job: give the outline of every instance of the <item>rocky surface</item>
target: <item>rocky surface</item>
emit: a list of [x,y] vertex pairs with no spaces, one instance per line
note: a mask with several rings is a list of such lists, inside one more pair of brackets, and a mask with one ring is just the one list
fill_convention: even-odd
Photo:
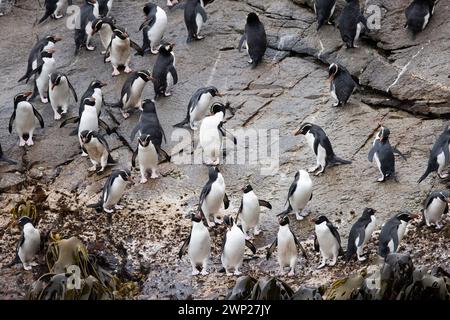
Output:
[[[209,17],[204,29],[205,40],[187,45],[182,10],[169,12],[169,26],[164,38],[174,43],[180,81],[176,86],[171,97],[157,100],[159,118],[169,140],[163,148],[175,156],[180,149],[180,130],[173,130],[172,125],[182,120],[191,94],[200,86],[215,85],[236,110],[225,125],[229,130],[258,129],[280,155],[272,164],[269,156],[257,163],[233,163],[230,143],[226,164],[221,166],[231,204],[224,213],[235,214],[240,204],[241,188],[250,181],[258,196],[272,203],[274,209],[262,213],[262,234],[254,241],[258,249],[257,256],[246,255],[243,271],[255,277],[277,274],[276,258],[265,261],[265,249],[276,235],[277,225],[275,215],[283,209],[287,191],[296,171],[310,167],[316,161],[303,138],[291,134],[305,120],[322,126],[330,138],[337,155],[353,161],[352,165],[329,168],[323,176],[313,177],[314,197],[309,206],[312,214],[302,222],[292,222],[292,228],[307,248],[310,260],[298,262],[296,278],[283,278],[295,291],[302,285],[314,285],[335,280],[363,268],[364,264],[339,262],[335,268],[315,270],[320,258],[312,251],[313,217],[324,213],[338,226],[345,245],[350,227],[366,206],[377,209],[379,225],[401,208],[417,212],[430,190],[448,186],[433,174],[418,186],[416,182],[425,169],[430,148],[448,121],[450,90],[448,48],[450,44],[450,3],[439,0],[436,12],[427,29],[413,41],[403,28],[405,1],[369,0],[364,6],[379,5],[381,12],[380,30],[372,30],[364,36],[356,49],[344,49],[337,28],[325,25],[318,33],[310,0],[249,0],[243,1],[217,0],[206,7]],[[73,127],[60,129],[49,106],[36,101],[34,105],[44,117],[46,128],[36,130],[34,147],[19,148],[16,134],[9,135],[7,130],[14,95],[32,87],[16,81],[25,71],[28,54],[37,36],[56,33],[65,39],[56,45],[57,68],[68,75],[80,97],[94,78],[108,82],[104,92],[106,102],[117,100],[126,75],[111,79],[112,66],[104,63],[99,51],[100,40],[95,36],[96,52],[82,51],[78,57],[74,57],[73,31],[66,27],[65,19],[34,25],[43,13],[36,1],[18,1],[11,13],[0,18],[0,26],[5,32],[0,55],[2,62],[0,105],[0,141],[6,154],[20,163],[16,166],[0,164],[0,256],[3,265],[12,260],[19,231],[7,227],[11,220],[10,210],[21,200],[34,200],[40,216],[38,226],[44,232],[53,229],[64,238],[75,236],[82,240],[91,252],[104,256],[109,265],[121,277],[140,282],[141,294],[135,298],[185,299],[224,298],[236,279],[220,273],[220,246],[224,226],[210,231],[214,244],[209,276],[191,278],[188,258],[178,260],[177,253],[190,228],[189,214],[195,207],[202,187],[207,179],[207,168],[200,164],[184,163],[174,156],[174,162],[160,166],[161,178],[143,185],[137,183],[128,189],[122,201],[127,207],[109,217],[86,208],[86,204],[96,201],[109,171],[102,175],[88,174],[89,160],[80,157],[76,137],[68,136]],[[437,266],[449,264],[449,225],[439,232],[425,228],[418,228],[414,221],[399,250],[410,254],[415,265]],[[391,143],[407,156],[407,161],[397,158],[398,183],[391,181],[381,184],[377,183],[378,169],[366,160],[374,135],[382,124],[391,129]],[[270,46],[263,64],[251,71],[244,52],[238,53],[237,46],[244,28],[246,14],[254,10],[265,24]],[[130,141],[129,135],[138,118],[137,112],[125,121],[118,110],[107,109],[101,117],[118,132],[107,137],[120,167],[129,167],[136,141]],[[327,63],[336,61],[344,65],[360,81],[360,89],[344,108],[331,108],[327,82]],[[22,298],[31,282],[46,271],[43,265],[28,273],[18,265],[9,269],[0,269],[0,296],[7,298]],[[120,26],[127,27],[132,38],[140,44],[143,36],[136,31],[143,20],[141,8],[147,1],[124,1],[114,1],[112,13]],[[132,57],[133,69],[152,69],[156,56]],[[378,233],[368,245],[371,263],[377,263],[376,250]],[[153,87],[146,86],[143,97],[153,97]],[[249,153],[260,152],[255,146],[247,146]],[[79,108],[75,104],[70,113],[76,115]],[[339,0],[336,18],[344,1]],[[158,0],[158,4],[164,7],[166,1]]]

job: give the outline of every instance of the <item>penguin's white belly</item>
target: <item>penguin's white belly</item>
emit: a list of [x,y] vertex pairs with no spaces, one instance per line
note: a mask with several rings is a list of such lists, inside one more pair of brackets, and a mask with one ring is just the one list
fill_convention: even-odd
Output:
[[105,151],[105,147],[96,139],[92,139],[90,143],[86,144],[84,144],[84,146],[90,158],[98,163],[100,163],[103,155]]
[[138,108],[139,106],[139,102],[141,98],[143,90],[145,85],[145,81],[140,78],[137,78],[133,83],[131,87],[130,96],[128,100],[128,102],[126,102],[127,96],[125,95],[122,101],[126,109],[133,108]]
[[197,104],[193,110],[191,111],[190,116],[191,126],[196,122],[201,121],[207,113],[208,109],[212,96],[209,92],[205,94],[201,95],[200,99],[199,99]]
[[95,98],[95,106],[97,114],[98,115],[100,114],[102,105],[103,105],[103,98],[101,89],[97,88],[93,90],[95,91],[94,92],[92,96]]
[[297,212],[303,210],[306,206],[308,202],[311,197],[312,189],[312,182],[310,181],[300,181],[297,185],[296,189],[292,196],[290,198],[290,202],[293,209],[293,210]]
[[106,50],[109,45],[111,41],[111,36],[112,38],[113,33],[110,26],[107,24],[103,24],[100,30],[100,36],[102,44],[105,49]]
[[222,255],[222,262],[224,266],[231,267],[237,267],[241,265],[243,261],[243,259],[245,248],[245,238],[243,234],[237,226],[233,226],[232,230],[227,232],[227,236],[226,241]]
[[428,224],[433,223],[437,223],[441,219],[442,215],[444,212],[447,204],[443,201],[438,198],[435,198],[428,207],[424,211],[425,219],[427,223]]
[[438,172],[442,172],[442,170],[444,170],[445,165],[446,167],[447,162],[446,162],[444,153],[442,150],[442,152],[438,154],[437,158],[437,162],[439,166],[438,168]]
[[317,163],[321,165],[323,168],[326,164],[326,151],[319,143],[317,150]]
[[125,40],[117,39],[117,38],[112,40],[111,49],[111,61],[113,65],[120,66],[125,65],[125,64],[130,57],[131,51],[129,40]]
[[429,21],[430,17],[430,13],[429,13],[425,16],[424,17],[424,22],[422,28],[423,31],[426,27]]
[[15,120],[16,130],[19,135],[21,135],[24,133],[28,133],[34,129],[36,125],[35,122],[35,118],[33,110],[31,105],[27,102],[20,102],[18,105],[16,112],[16,118]]
[[305,135],[305,138],[309,146],[314,153],[314,144],[315,138],[313,134],[309,132],[308,131]]
[[364,27],[364,25],[360,22],[359,22],[356,27],[356,34],[354,39],[354,43],[355,42],[359,39],[361,31]]
[[381,174],[384,175],[384,174],[381,169],[381,163],[380,161],[377,153],[374,154],[374,159],[377,166]]
[[211,185],[211,189],[204,202],[204,203],[206,210],[209,214],[213,214],[218,212],[222,204],[225,193],[225,185],[222,184],[217,181],[216,181]]
[[60,16],[64,14],[63,10],[66,4],[66,0],[60,0],[57,2],[57,6],[54,13],[55,16]]
[[94,5],[93,12],[93,14],[95,18],[99,18],[100,16],[99,9],[99,5],[97,1]]
[[339,102],[339,100],[336,94],[334,81],[333,79],[330,89],[330,94],[332,98],[338,102]]
[[167,71],[166,80],[167,85],[166,92],[170,90],[173,86],[174,84],[174,80],[172,75],[169,71],[168,73]]
[[330,259],[338,256],[339,248],[338,242],[328,228],[324,222],[324,225],[316,225],[316,233],[320,248],[320,250],[322,254],[325,258]]
[[120,177],[117,177],[111,186],[106,200],[104,198],[104,206],[109,207],[116,205],[120,200],[124,192],[126,184]]
[[85,110],[82,114],[80,121],[79,128],[79,135],[82,131],[86,130],[93,131],[98,131],[98,118],[96,112],[86,111],[86,108]]
[[148,39],[149,39],[152,46],[153,47],[159,45],[167,26],[167,16],[165,12],[160,8],[158,6],[156,14],[156,20],[154,24],[147,32]]
[[196,19],[197,31],[197,35],[199,34],[201,29],[203,25],[203,20],[202,16],[198,13],[197,12]]
[[188,251],[190,260],[196,264],[201,264],[205,259],[209,258],[210,254],[211,246],[211,242],[209,233],[206,227],[201,222],[193,226]]
[[85,33],[89,36],[91,36],[93,31],[92,25],[92,21],[90,21],[86,24],[85,29]]
[[278,246],[278,261],[281,267],[290,266],[292,259],[297,257],[297,248],[292,233],[287,229],[282,227],[278,232],[277,238]]
[[44,63],[42,67],[41,73],[39,75],[36,80],[36,83],[41,93],[46,93],[48,89],[49,77],[50,74],[55,71],[55,64],[54,59],[47,59]]
[[241,216],[243,220],[248,228],[252,228],[258,225],[260,216],[260,208],[258,199],[253,193],[253,197],[249,195],[246,199],[247,194],[244,194],[243,205]]
[[69,88],[67,83],[65,80],[61,80],[60,84],[57,87],[56,85],[52,91],[50,83],[49,95],[51,104],[54,110],[56,110],[58,106],[59,107],[67,107],[69,104],[69,96],[70,98]]
[[332,8],[330,14],[328,18],[328,21],[333,15],[336,7],[336,3],[335,3]]
[[209,118],[205,118],[202,123],[200,129],[199,138],[200,146],[207,152],[212,152],[216,149],[220,149],[222,140],[218,128],[218,123],[213,119]]
[[18,255],[22,262],[28,263],[31,262],[35,255],[38,251],[40,246],[40,234],[38,230],[31,226],[25,225],[24,230],[24,235],[25,239],[24,242],[18,251]]
[[139,165],[146,170],[153,168],[156,168],[158,164],[158,155],[154,146],[151,142],[147,147],[143,147],[139,145],[138,156]]
[[[361,246],[362,248],[371,238],[371,237],[376,225],[376,220],[374,219],[366,226],[365,233],[365,237]],[[358,247],[358,242],[356,242],[356,246]],[[356,240],[359,240],[359,236],[358,239]]]
[[406,231],[407,223],[403,221],[402,221],[400,225],[399,224],[398,229],[399,230],[397,230],[399,245],[403,237],[406,233]]

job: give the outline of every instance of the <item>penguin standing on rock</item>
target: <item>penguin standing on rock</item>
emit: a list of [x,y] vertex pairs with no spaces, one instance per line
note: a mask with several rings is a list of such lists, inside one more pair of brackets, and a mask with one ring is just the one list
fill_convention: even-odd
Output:
[[41,115],[34,107],[31,103],[26,100],[31,94],[31,92],[26,92],[17,94],[14,98],[14,110],[10,118],[9,123],[9,134],[12,130],[13,123],[15,123],[17,133],[18,133],[20,141],[19,142],[19,146],[25,146],[25,144],[29,146],[34,145],[33,138],[33,134],[36,127],[35,118],[37,118],[40,124],[41,128],[44,128],[44,121]]
[[228,135],[233,140],[234,144],[237,144],[237,139],[223,127],[225,122],[224,120],[226,109],[230,108],[228,103],[225,105],[221,103],[215,103],[210,107],[212,115],[204,118],[201,124],[199,132],[199,143],[203,151],[204,161],[205,165],[218,165],[220,162],[220,153],[222,146],[222,137]]
[[132,69],[130,68],[131,54],[131,47],[137,51],[137,54],[143,56],[143,51],[135,42],[130,39],[128,34],[125,29],[117,28],[113,30],[113,34],[109,45],[106,51],[105,56],[105,62],[110,61],[113,68],[112,76],[120,75],[118,68],[120,67],[124,67],[124,73],[131,73]]
[[44,21],[49,17],[53,18],[54,19],[59,19],[63,17],[66,10],[69,5],[72,5],[73,0],[45,0],[45,12],[43,17],[39,20],[38,24],[42,23]]
[[94,51],[95,47],[90,45],[90,41],[93,34],[92,24],[94,20],[100,17],[98,4],[97,0],[85,0],[85,3],[81,7],[79,13],[75,22],[76,26],[75,31],[75,56],[79,53],[80,48],[83,46],[89,51]]
[[260,211],[262,206],[272,210],[271,204],[267,201],[263,200],[259,200],[255,193],[251,185],[247,185],[241,190],[244,192],[238,213],[241,221],[243,232],[247,239],[252,238],[248,235],[248,231],[253,228],[253,233],[255,236],[260,234],[261,230],[259,229]]
[[188,33],[187,43],[191,42],[194,40],[200,40],[204,38],[203,36],[200,36],[200,32],[203,25],[207,20],[207,16],[206,12],[204,8],[203,0],[186,0],[184,7],[185,8],[184,13],[184,18]]
[[191,233],[190,234],[183,244],[179,252],[179,260],[188,249],[189,257],[191,262],[192,270],[192,275],[197,275],[200,273],[199,269],[201,269],[201,275],[208,275],[207,268],[208,261],[210,257],[211,245],[211,240],[209,232],[205,225],[203,224],[201,212],[191,215],[192,225]]
[[[106,18],[99,18],[95,19],[92,23],[92,37],[97,31],[100,35],[100,37],[103,47],[105,50],[101,52],[104,56],[106,53],[106,51],[111,41],[113,34],[113,30],[116,29],[115,25],[116,21],[113,17],[110,17]],[[106,57],[104,62],[110,62],[110,57]]]
[[437,171],[438,176],[442,179],[448,178],[449,174],[443,172],[448,163],[449,159],[450,141],[450,131],[447,125],[433,146],[429,158],[427,168],[424,174],[419,178],[418,183],[422,181],[432,172]]
[[256,13],[252,12],[248,14],[246,23],[244,33],[239,43],[239,52],[241,52],[242,46],[245,45],[247,52],[250,57],[248,63],[252,65],[252,69],[254,68],[261,62],[267,48],[267,39],[265,30],[264,26],[260,21]]
[[18,243],[16,253],[16,259],[19,258],[22,263],[25,270],[31,270],[33,266],[35,266],[38,264],[32,262],[35,256],[40,249],[41,242],[40,231],[34,227],[30,218],[26,216],[22,216],[17,223],[23,228],[22,230],[21,237]]
[[320,171],[315,174],[316,176],[322,174],[327,166],[333,165],[344,164],[351,164],[352,161],[344,160],[336,156],[334,152],[330,142],[326,134],[321,127],[311,123],[303,123],[299,130],[295,132],[295,135],[301,134],[304,135],[310,147],[313,151],[316,156],[317,165],[309,169],[308,168],[308,172],[316,172],[320,167]]
[[56,43],[62,40],[62,38],[58,36],[54,35],[50,35],[38,40],[32,49],[29,55],[26,74],[19,79],[18,82],[26,79],[27,83],[32,74],[32,71],[37,68],[38,64],[39,57],[42,51],[46,51],[48,49],[53,49]]
[[123,85],[121,93],[121,97],[118,103],[113,104],[109,105],[112,107],[121,108],[122,115],[126,120],[129,116],[129,111],[138,108],[142,110],[142,93],[147,82],[153,80],[149,70],[142,70],[137,72],[133,72],[127,79]]
[[363,250],[364,246],[370,239],[375,228],[376,224],[375,210],[371,208],[365,208],[363,212],[361,217],[354,223],[350,231],[347,248],[346,257],[347,262],[351,260],[356,253],[358,261],[365,261],[367,257],[364,257]]
[[70,94],[70,92],[72,93],[76,102],[78,102],[78,98],[74,88],[65,74],[59,72],[55,72],[50,75],[49,80],[49,85],[48,98],[54,112],[54,119],[57,120],[61,119],[61,114],[66,114],[68,110]]
[[304,210],[309,201],[311,200],[313,195],[312,190],[313,183],[308,173],[304,170],[299,170],[296,174],[294,180],[291,185],[289,189],[288,196],[286,202],[288,205],[288,209],[284,212],[287,213],[294,211],[296,215],[296,220],[303,220],[308,213]]
[[17,162],[6,157],[3,152],[1,145],[0,143],[0,162],[5,162],[9,164],[13,165],[17,164]]
[[158,54],[158,50],[160,45],[161,40],[167,27],[167,16],[165,11],[160,7],[151,3],[149,3],[144,6],[143,11],[146,16],[146,20],[142,23],[139,29],[143,31],[143,42],[142,49],[144,53],[149,51],[153,54]]
[[177,72],[175,68],[175,56],[173,50],[174,44],[166,44],[161,46],[160,46],[158,55],[152,73],[154,88],[155,96],[155,100],[160,96],[171,96],[171,90],[173,85],[177,84],[178,80],[178,76]]
[[357,85],[348,71],[343,67],[334,63],[329,66],[329,76],[328,80],[330,81],[330,95],[336,102],[333,107],[343,106],[347,103],[351,95],[357,87]]
[[411,4],[405,9],[406,22],[404,27],[410,30],[412,34],[414,41],[416,34],[424,30],[428,24],[434,13],[435,5],[435,0],[413,0]]
[[335,10],[336,4],[336,0],[315,0],[314,3],[314,10],[316,14],[317,20],[318,21],[317,30],[318,30],[326,23],[331,24],[329,21],[331,18]]
[[442,219],[443,215],[448,213],[448,204],[450,203],[449,192],[446,190],[435,190],[430,193],[426,200],[424,204],[424,208],[422,210],[422,218],[423,216],[422,224],[426,224],[428,226],[434,224],[436,229],[440,229],[443,227],[440,223],[441,219]]
[[56,70],[55,64],[55,60],[53,56],[55,49],[51,48],[49,49],[44,49],[39,56],[36,68],[31,72],[31,75],[35,74],[34,88],[32,96],[30,98],[31,102],[39,94],[42,103],[48,103],[49,76]]
[[199,203],[199,207],[204,215],[206,220],[209,227],[213,227],[217,224],[221,224],[221,222],[218,218],[217,215],[223,202],[225,210],[229,208],[229,202],[228,197],[225,192],[225,183],[222,175],[217,167],[209,167],[208,170],[209,179],[203,188],[200,195]]
[[107,180],[104,186],[102,195],[98,203],[87,205],[88,208],[95,208],[97,212],[101,212],[103,210],[108,213],[112,213],[114,209],[119,210],[123,209],[123,207],[118,205],[118,204],[124,193],[127,184],[131,183],[131,174],[129,170],[123,169],[114,171]]
[[213,86],[205,87],[196,90],[196,91],[191,98],[188,105],[186,118],[181,122],[173,126],[176,127],[182,127],[186,124],[189,124],[192,130],[198,130],[198,124],[205,116],[210,106],[210,103],[213,97],[217,96],[222,97],[217,88]]
[[233,270],[235,276],[243,274],[238,270],[242,266],[245,248],[246,246],[256,255],[256,248],[250,241],[246,240],[243,232],[235,222],[233,218],[229,216],[225,216],[224,221],[228,228],[227,232],[225,234],[223,242],[221,260],[223,266],[227,275],[228,276],[232,276],[231,270]]
[[415,216],[410,214],[409,212],[404,211],[397,214],[386,222],[382,227],[381,232],[379,238],[379,255],[384,258],[390,253],[394,253],[397,252],[400,243],[403,237],[406,233],[406,228],[408,224]]
[[400,154],[406,161],[406,159],[396,148],[391,146],[389,140],[390,131],[388,128],[382,127],[369,152],[368,159],[371,163],[374,159],[381,174],[381,177],[376,181],[383,182],[386,178],[393,177],[396,181],[395,168],[395,162],[394,151]]
[[320,265],[316,268],[321,270],[327,263],[329,266],[333,266],[336,264],[338,256],[344,254],[341,245],[341,241],[340,236],[335,226],[324,216],[321,216],[315,220],[315,240],[314,245],[316,251],[320,251],[322,259]]
[[112,165],[117,163],[111,156],[109,146],[106,140],[97,131],[91,131],[85,130],[80,133],[80,138],[82,143],[82,147],[86,152],[88,154],[93,165],[88,171],[97,171],[97,165],[102,166],[98,172],[99,173],[103,172],[108,164]]
[[308,258],[305,250],[295,235],[292,231],[289,226],[289,219],[287,215],[281,214],[278,219],[279,225],[279,229],[277,237],[269,248],[267,252],[266,259],[269,260],[272,254],[276,247],[278,247],[278,261],[280,268],[280,274],[283,275],[285,274],[284,268],[289,266],[289,271],[288,276],[295,276],[295,266],[297,261],[298,255],[298,248],[300,248],[306,260],[308,260]]
[[359,0],[346,0],[347,3],[342,12],[338,20],[338,27],[340,31],[341,37],[347,48],[357,48],[356,43],[358,40],[361,32],[364,28],[368,31],[367,21],[360,9]]

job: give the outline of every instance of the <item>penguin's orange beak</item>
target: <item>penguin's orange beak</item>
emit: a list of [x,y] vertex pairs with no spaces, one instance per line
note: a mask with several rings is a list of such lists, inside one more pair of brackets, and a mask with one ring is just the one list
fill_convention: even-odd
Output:
[[223,94],[219,92],[218,91],[217,96],[222,97],[225,95]]
[[95,97],[90,97],[90,99],[88,99],[92,102],[95,102],[96,101]]
[[450,203],[450,198],[449,199],[448,197],[447,202]]
[[105,82],[101,82],[101,87],[107,86],[107,83]]
[[51,90],[54,90],[55,85],[52,81]]
[[32,92],[30,91],[26,91],[28,92],[24,92],[23,95],[27,97],[31,96],[32,94]]
[[301,129],[300,128],[295,130],[292,132],[293,135],[296,136],[300,134],[301,133]]
[[59,36],[54,36],[55,43],[56,42],[61,41],[63,38]]
[[56,51],[56,49],[52,48],[46,49],[46,51],[50,53],[55,53]]

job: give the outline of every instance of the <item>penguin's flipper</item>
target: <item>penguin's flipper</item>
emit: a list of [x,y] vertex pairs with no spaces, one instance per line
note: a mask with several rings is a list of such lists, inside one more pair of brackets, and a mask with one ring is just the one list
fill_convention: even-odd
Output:
[[16,165],[17,163],[17,162],[4,156],[3,154],[0,154],[0,161],[2,161],[12,165]]
[[269,260],[272,254],[277,246],[278,243],[277,242],[278,238],[275,238],[275,239],[271,245],[268,249],[266,255],[266,260]]
[[14,110],[10,118],[8,128],[10,135],[12,131],[12,127],[16,116],[16,110]]
[[159,155],[164,158],[161,162],[157,163],[160,164],[161,164],[165,162],[170,162],[171,158],[167,153],[166,151],[162,149],[159,145],[156,145],[156,149],[158,154]]
[[312,191],[309,199],[309,201],[311,201],[313,197],[313,193]]
[[143,22],[139,28],[139,32],[140,31],[144,28],[148,26],[150,26],[154,23],[156,16],[151,16],[151,17],[147,19]]
[[110,152],[110,150],[109,145],[105,138],[100,134],[97,132],[93,132],[93,136],[99,140],[101,144],[103,144],[108,152],[109,154]]
[[425,172],[419,179],[417,183],[421,183],[432,171],[434,171],[431,166],[430,163],[429,163]]
[[263,200],[259,200],[259,205],[265,207],[269,209],[272,209],[272,205],[267,201]]
[[198,6],[198,10],[197,14],[200,14],[203,20],[203,22],[206,22],[207,20],[207,14],[204,8],[200,6]]
[[242,50],[242,46],[243,44],[246,40],[246,34],[244,33],[241,38],[239,42],[238,49],[240,53]]
[[181,128],[185,126],[185,125],[189,123],[189,117],[186,118],[181,122],[173,125],[173,127],[176,127]]
[[340,246],[341,244],[341,239],[339,234],[336,228],[331,222],[327,222],[327,224],[326,224],[332,234],[335,238],[339,244]]
[[40,124],[41,128],[44,128],[44,121],[41,115],[34,107],[35,106],[32,106],[33,110],[33,112],[35,116],[38,120]]
[[132,163],[132,167],[133,169],[136,165],[136,158],[138,154],[138,151],[139,147],[137,147],[136,150],[133,151],[132,160],[131,165]]
[[395,153],[399,155],[406,161],[407,161],[407,159],[404,155],[404,154],[401,153],[397,148],[393,147],[392,146],[393,153]]
[[247,248],[248,247],[251,250],[253,254],[256,254],[256,248],[249,240],[245,240],[245,244]]
[[238,210],[238,214],[240,214],[242,212],[243,206],[243,199],[241,199],[241,201],[240,206]]
[[368,156],[368,160],[371,162],[373,162],[373,159],[376,152],[376,149],[374,145],[370,150]]
[[56,4],[56,2],[51,2],[45,1],[46,9],[46,10],[43,17],[39,20],[38,24],[42,23],[43,22],[54,13],[57,7]]
[[295,180],[294,180],[289,189],[287,198],[285,204],[285,205],[289,203],[289,207],[290,207],[289,198],[293,195],[296,190],[297,186],[297,183],[299,178],[300,177],[296,176]]
[[80,117],[78,116],[74,116],[76,117],[72,117],[65,120],[60,124],[60,128],[64,127],[66,124],[73,123],[78,123],[80,121]]
[[223,200],[225,210],[226,209],[228,209],[229,205],[229,200],[227,195],[225,192]]
[[320,250],[320,246],[318,242],[317,236],[315,233],[314,242],[314,250],[317,252],[321,251]]
[[294,241],[298,249],[299,247],[301,251],[302,251],[302,253],[306,260],[309,260],[307,255],[306,251],[293,232],[291,230],[292,236],[293,234]]
[[26,81],[27,84],[29,80],[33,75],[37,74],[40,74],[42,70],[43,64],[44,66],[44,61],[42,59],[38,59],[40,60],[39,63],[35,69],[31,70],[31,71]]
[[104,63],[108,62],[106,61],[107,59],[110,55],[110,53],[112,42],[113,37],[112,36],[108,46],[105,51],[104,59]]
[[68,78],[66,75],[66,79],[69,87],[73,94],[75,101],[78,102],[78,98],[75,90]]
[[107,134],[111,134],[113,132],[110,128],[106,122],[99,118],[98,120],[99,126],[103,128],[107,133]]
[[227,137],[232,140],[235,145],[237,144],[237,138],[232,134],[226,130],[223,126],[225,122],[221,121],[218,127],[218,129],[222,135],[222,136]]
[[361,227],[360,229],[359,227],[358,233],[358,237],[359,237],[358,241],[358,245],[357,246],[359,247],[363,245],[365,238],[365,228]]
[[174,66],[172,65],[171,65],[168,70],[168,72],[170,72],[173,78],[174,84],[177,84],[178,80],[178,77],[177,72]]
[[391,231],[391,238],[393,242],[394,246],[394,252],[396,252],[398,248],[399,243],[398,234],[397,229],[398,231],[398,225],[397,228],[392,228]]
[[134,49],[135,49],[138,55],[143,56],[144,56],[144,52],[140,46],[136,43],[130,39],[130,46]]
[[178,256],[179,259],[181,259],[184,254],[186,254],[190,241],[190,239],[191,235],[189,235],[184,242],[182,246],[179,251]]

